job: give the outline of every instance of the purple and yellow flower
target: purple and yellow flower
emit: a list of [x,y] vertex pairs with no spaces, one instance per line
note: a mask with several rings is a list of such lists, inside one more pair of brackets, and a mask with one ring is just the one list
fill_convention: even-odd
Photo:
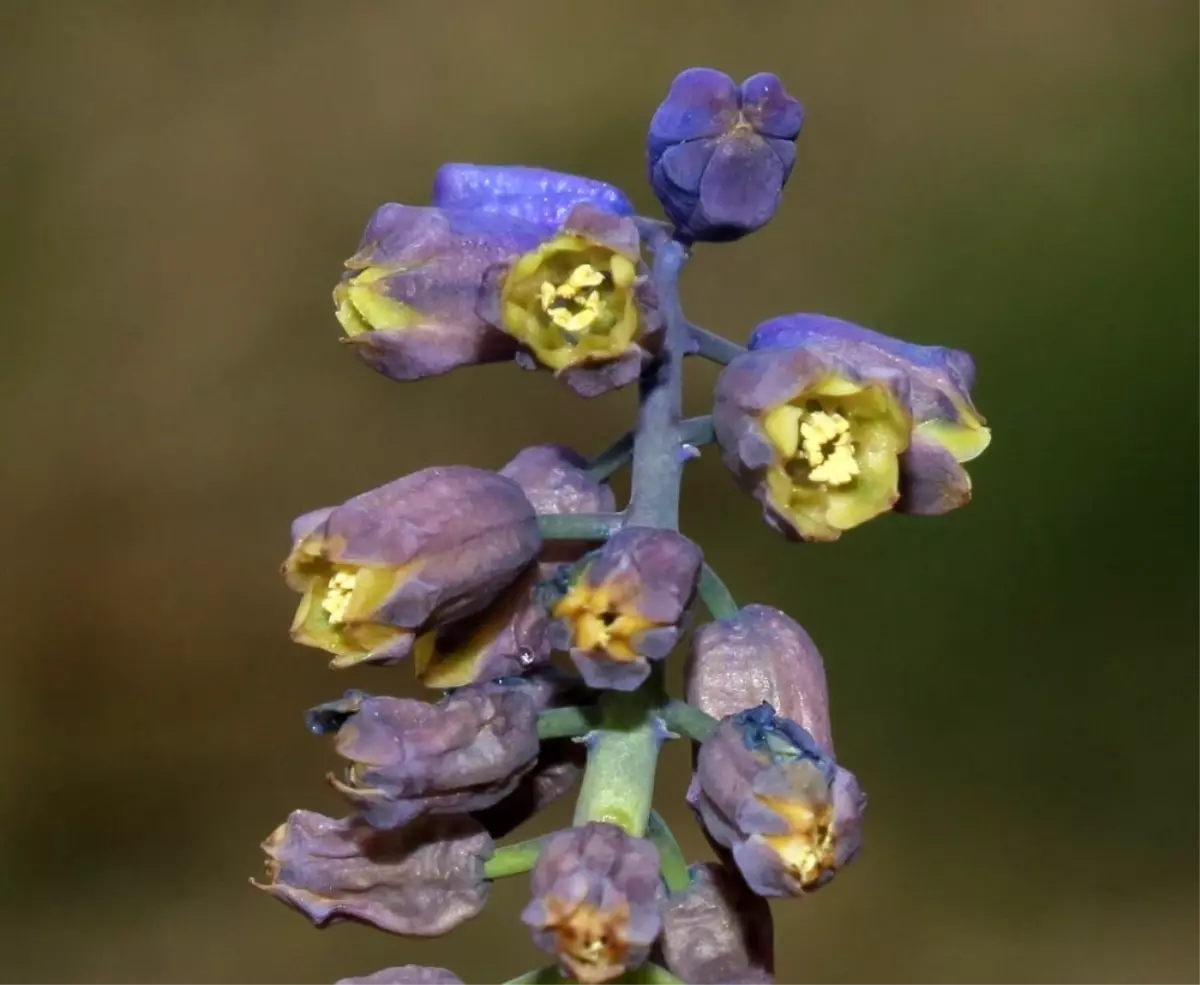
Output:
[[489,272],[480,301],[479,314],[486,321],[503,329],[524,348],[517,360],[528,368],[549,368],[582,397],[592,397],[635,381],[658,347],[663,329],[655,295],[640,257],[640,239],[633,219],[613,215],[586,204],[575,207],[560,230],[511,262],[499,264]]
[[[421,682],[432,687],[454,687],[508,675],[525,673],[550,659],[546,614],[535,602],[535,588],[539,581],[553,576],[561,563],[578,559],[588,548],[582,544],[544,542],[538,562],[487,608],[470,617],[445,626],[418,639],[414,648],[414,664]],[[616,509],[612,489],[587,475],[585,459],[562,445],[538,445],[523,450],[498,472],[519,485],[538,514],[605,513]]]
[[899,340],[845,321],[821,315],[795,314],[772,319],[758,326],[748,343],[751,350],[799,348],[837,364],[887,366],[904,375],[908,382],[908,397],[913,426],[908,446],[900,458],[899,497],[895,507],[898,512],[922,515],[940,514],[968,503],[971,496],[971,480],[961,465],[977,457],[989,446],[991,434],[971,397],[976,368],[968,353],[940,346],[920,345]]
[[484,877],[484,864],[493,852],[492,840],[478,823],[466,817],[429,818],[402,830],[376,830],[356,818],[334,819],[309,811],[295,811],[263,844],[267,862],[268,883],[256,885],[308,916],[319,927],[338,920],[356,920],[396,934],[425,937],[442,935],[480,913],[488,899],[489,884]]
[[609,540],[562,576],[555,585],[545,587],[544,602],[554,620],[550,628],[550,641],[556,649],[567,650],[589,687],[622,690],[635,690],[650,673],[650,662],[665,658],[674,647],[696,591],[702,559],[699,546],[675,531],[629,526],[614,533]]
[[336,315],[346,334],[344,341],[368,364],[390,378],[403,381],[442,374],[460,366],[513,359],[517,348],[509,336],[481,319],[475,310],[486,270],[526,252],[545,239],[542,226],[509,216],[462,209],[414,207],[391,203],[380,207],[370,219],[357,253],[346,262],[346,271],[333,293]]
[[616,825],[596,822],[555,833],[547,839],[532,876],[532,897],[521,918],[532,929],[535,944],[555,957],[562,971],[585,985],[609,981],[626,970],[644,963],[661,929],[660,900],[660,862],[657,848],[646,840],[632,837]]
[[760,72],[738,85],[728,75],[710,68],[691,68],[676,77],[667,96],[652,119],[647,140],[647,162],[651,186],[682,238],[723,242],[739,238],[765,225],[777,210],[783,188],[796,162],[795,142],[803,122],[803,109],[774,75]]
[[292,626],[293,640],[332,653],[334,668],[364,663],[393,663],[409,655],[418,636],[437,624],[448,623],[482,610],[523,574],[541,548],[535,512],[519,486],[508,478],[479,469],[457,466],[426,469],[355,497],[340,506],[308,513],[293,523],[293,549],[283,568],[288,585],[303,595]]
[[519,681],[482,685],[451,691],[436,704],[395,697],[362,698],[356,711],[345,719],[335,735],[337,753],[350,762],[344,781],[331,776],[334,786],[355,806],[366,823],[384,829],[402,826],[423,814],[465,813],[491,807],[511,794],[538,758],[537,716],[543,701],[536,689]]
[[690,886],[671,895],[662,907],[661,949],[669,970],[684,981],[698,985],[770,985],[773,981],[773,925],[771,911],[766,900],[750,891],[738,873],[718,863],[700,863],[689,867]]
[[635,209],[621,190],[604,182],[572,174],[525,166],[448,163],[439,168],[435,177],[431,205],[442,208],[477,211],[517,219],[549,229],[557,229],[562,226],[576,205],[587,204],[601,211],[620,216],[633,216]]
[[369,975],[339,980],[335,985],[463,985],[462,980],[447,969],[429,966],[408,965],[386,968]]
[[714,735],[700,745],[688,799],[712,840],[730,851],[749,888],[762,896],[796,896],[813,891],[828,881],[856,855],[860,846],[860,817],[866,803],[853,774],[841,768],[807,731],[765,705],[724,718]]
[[714,425],[723,460],[738,479],[763,504],[765,520],[786,536],[815,541],[835,541],[841,533],[891,509],[899,497],[900,457],[908,447],[912,425],[908,404],[908,377],[886,364],[833,358],[804,349],[772,349],[741,354],[722,370],[715,388]]
[[748,605],[730,616],[703,625],[694,633],[685,672],[687,702],[719,720],[767,702],[780,716],[798,723],[828,755],[833,755],[828,695],[824,665],[820,652],[806,631],[785,613],[770,606]]

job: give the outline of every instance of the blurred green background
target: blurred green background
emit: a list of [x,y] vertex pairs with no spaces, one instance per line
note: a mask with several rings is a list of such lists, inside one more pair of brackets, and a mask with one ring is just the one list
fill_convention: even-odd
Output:
[[[339,347],[328,293],[373,207],[386,200],[425,202],[434,169],[445,160],[535,163],[612,180],[657,215],[641,174],[643,128],[676,71],[693,64],[778,72],[809,113],[785,207],[770,227],[737,245],[700,248],[683,286],[692,319],[740,340],[763,318],[793,309],[831,313],[915,340],[968,348],[980,366],[976,395],[995,432],[993,448],[973,465],[975,504],[939,521],[885,517],[827,547],[781,543],[709,454],[687,474],[685,522],[739,597],[788,608],[822,645],[830,676],[839,752],[871,793],[865,856],[819,896],[776,908],[781,981],[1197,981],[1197,16],[1194,3],[1099,0],[877,3],[523,3],[7,3],[0,8],[0,283],[9,315],[0,343],[4,632],[0,679],[0,977],[33,981],[320,982],[406,961],[449,964],[470,981],[499,981],[541,962],[516,922],[525,880],[502,883],[486,915],[442,941],[410,942],[345,924],[320,933],[245,882],[262,871],[258,843],[293,807],[338,810],[322,779],[333,758],[302,726],[300,711],[349,687],[411,692],[406,668],[337,675],[286,636],[294,599],[278,576],[291,517],[427,465],[461,461],[497,467],[524,445],[554,439],[595,452],[631,420],[630,392],[582,403],[549,377],[494,366],[405,387],[375,375]],[[689,852],[707,854],[682,806],[687,750],[670,749],[658,788]],[[713,371],[693,368],[688,411],[702,413]]]

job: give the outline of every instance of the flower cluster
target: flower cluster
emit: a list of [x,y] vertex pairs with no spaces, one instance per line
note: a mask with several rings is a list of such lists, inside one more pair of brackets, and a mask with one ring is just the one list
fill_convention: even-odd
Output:
[[[441,692],[428,701],[352,690],[307,712],[309,731],[328,738],[345,767],[329,781],[347,805],[344,818],[297,810],[263,844],[268,879],[257,885],[321,925],[348,919],[406,936],[443,935],[482,911],[493,880],[530,872],[531,894],[520,918],[554,966],[515,980],[771,982],[774,974],[770,897],[803,897],[825,885],[858,854],[865,801],[856,776],[835,759],[824,660],[806,630],[782,611],[754,603],[740,608],[677,521],[683,463],[712,443],[739,484],[760,502],[767,523],[789,539],[825,543],[883,513],[938,515],[969,502],[972,482],[962,465],[984,451],[991,435],[973,401],[974,363],[961,351],[904,342],[832,317],[789,313],[757,325],[744,348],[694,326],[682,314],[676,281],[694,244],[738,240],[771,220],[793,167],[804,112],[773,75],[757,74],[739,84],[714,69],[691,69],[679,75],[649,125],[647,174],[669,222],[637,216],[623,191],[594,179],[524,167],[448,163],[436,173],[430,206],[387,204],[376,210],[332,295],[346,344],[371,367],[396,381],[410,381],[479,363],[507,361],[550,373],[583,398],[639,383],[637,428],[592,459],[559,444],[527,447],[496,471],[460,465],[432,466],[294,520],[283,578],[300,597],[291,632],[297,642],[329,653],[332,668],[411,666],[416,683]],[[661,743],[682,736],[696,747],[687,801],[718,859],[690,866],[651,800]],[[709,416],[680,421],[682,366],[690,354],[721,363]],[[508,843],[504,838],[579,783],[573,826],[543,837]],[[459,983],[447,969],[404,964],[344,982]],[[689,635],[683,700],[667,695],[664,663]],[[632,498],[620,512],[606,478],[631,462]],[[691,630],[701,606],[711,619]]]

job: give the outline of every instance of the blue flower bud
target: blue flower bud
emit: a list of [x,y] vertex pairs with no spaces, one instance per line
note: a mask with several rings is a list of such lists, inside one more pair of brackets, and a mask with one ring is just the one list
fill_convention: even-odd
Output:
[[588,204],[601,211],[621,216],[632,216],[635,209],[621,190],[604,182],[571,174],[524,166],[497,166],[450,162],[440,167],[435,176],[432,205],[443,208],[471,210],[514,218],[548,228],[559,228],[577,204]]
[[857,854],[860,846],[860,815],[866,804],[853,774],[839,767],[811,735],[794,722],[776,715],[768,704],[724,718],[714,735],[701,744],[687,797],[713,841],[731,851],[735,863],[753,892],[766,896],[793,896],[805,894],[826,883]]
[[777,77],[768,73],[755,74],[738,86],[729,76],[710,68],[690,68],[676,77],[665,101],[659,106],[651,122],[647,142],[647,160],[651,186],[683,239],[722,241],[737,239],[763,226],[773,217],[795,162],[795,142],[803,122],[803,108],[786,91]]

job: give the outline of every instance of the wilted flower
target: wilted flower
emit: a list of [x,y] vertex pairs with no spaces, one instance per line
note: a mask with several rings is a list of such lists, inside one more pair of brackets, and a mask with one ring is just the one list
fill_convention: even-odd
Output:
[[622,216],[632,216],[635,209],[620,189],[600,181],[571,174],[524,166],[503,166],[451,163],[438,168],[434,181],[432,205],[443,208],[472,210],[520,219],[547,228],[556,229],[562,225],[576,205],[587,204],[601,211]]
[[831,361],[859,365],[889,366],[908,379],[909,405],[914,425],[908,450],[900,457],[900,497],[895,507],[898,512],[927,515],[944,513],[968,502],[971,496],[971,480],[961,464],[981,455],[992,437],[970,394],[975,375],[974,363],[967,353],[949,348],[908,343],[841,320],[822,315],[794,314],[769,320],[757,327],[749,342],[750,350],[800,348]]
[[346,781],[334,780],[335,785],[359,810],[363,818],[374,827],[390,828],[402,825],[422,814],[462,813],[490,807],[511,793],[538,758],[537,716],[540,705],[535,692],[517,680],[510,684],[479,685],[450,692],[436,704],[395,697],[366,697],[337,731],[335,743],[338,753],[350,762]]
[[908,377],[886,363],[843,359],[799,349],[774,349],[741,354],[724,368],[717,380],[713,420],[723,459],[734,475],[762,502],[767,522],[784,534],[808,540],[836,540],[842,532],[889,510],[899,497],[899,457],[909,445]]
[[787,93],[777,77],[768,73],[755,74],[738,86],[727,74],[708,68],[690,68],[676,77],[666,99],[653,116],[647,140],[647,161],[652,188],[681,236],[691,239],[717,241],[736,239],[765,225],[776,212],[783,187],[795,165],[795,142],[803,122],[803,107]]
[[459,366],[514,358],[517,349],[510,338],[475,313],[478,297],[487,268],[532,249],[545,235],[542,227],[513,217],[464,210],[415,207],[389,203],[378,209],[369,222],[357,252],[345,264],[347,271],[333,292],[336,315],[346,333],[345,342],[372,367],[391,378],[404,381],[441,374]]
[[429,818],[402,830],[375,830],[355,818],[337,820],[309,811],[296,811],[262,844],[267,856],[268,884],[255,884],[308,916],[318,927],[337,920],[356,920],[401,935],[437,937],[478,914],[487,901],[489,885],[484,878],[484,863],[492,854],[492,840],[478,823],[466,817]]
[[382,969],[370,975],[339,980],[335,985],[463,985],[462,980],[446,969],[437,967],[410,965]]
[[[421,637],[414,647],[414,662],[421,681],[431,687],[452,687],[524,672],[550,660],[546,613],[536,604],[534,590],[539,580],[553,576],[559,562],[577,559],[586,549],[586,545],[563,542],[543,543],[538,565],[531,568],[485,610]],[[523,449],[499,473],[517,483],[538,514],[613,512],[616,503],[610,488],[587,475],[585,460],[572,450],[560,445],[541,445]]]
[[692,985],[769,985],[773,980],[773,925],[771,911],[766,900],[750,891],[738,873],[716,863],[701,863],[689,867],[691,882],[688,888],[672,894],[662,907],[663,930],[660,945],[669,970]]
[[488,274],[478,309],[483,319],[502,328],[525,348],[518,361],[529,368],[546,366],[583,397],[592,397],[635,381],[659,344],[663,326],[657,310],[657,301],[640,258],[640,238],[632,219],[603,212],[587,204],[574,208],[561,230],[512,262],[495,266]]
[[554,833],[545,843],[532,877],[532,899],[522,914],[522,920],[531,927],[536,945],[556,957],[562,970],[582,983],[602,983],[644,962],[661,929],[659,853],[652,843],[632,837],[616,825],[596,822]]
[[701,745],[688,798],[714,842],[731,850],[735,862],[752,891],[765,896],[796,896],[820,887],[853,858],[860,846],[859,818],[866,804],[853,774],[839,767],[807,732],[766,705],[724,718],[714,735]]
[[550,627],[550,641],[556,649],[568,649],[585,682],[592,687],[632,691],[648,677],[651,661],[665,658],[674,646],[697,587],[702,557],[699,547],[675,531],[640,527],[626,527],[613,534],[607,542],[563,575],[555,586],[544,586],[544,600],[555,620]]
[[492,806],[473,814],[495,839],[503,838],[572,789],[582,774],[587,752],[585,745],[570,739],[543,740],[536,763],[532,769],[523,776],[514,791]]
[[293,549],[283,568],[287,583],[303,596],[292,626],[293,640],[334,654],[332,666],[343,667],[365,662],[389,664],[408,656],[419,633],[481,610],[517,579],[541,548],[534,509],[517,484],[494,473],[464,466],[428,468],[351,499],[340,506],[304,515],[293,524]]
[[767,703],[780,715],[797,723],[829,754],[833,754],[826,680],[822,656],[805,630],[785,613],[764,605],[748,605],[731,616],[705,624],[694,633],[685,672],[687,702],[718,719]]

